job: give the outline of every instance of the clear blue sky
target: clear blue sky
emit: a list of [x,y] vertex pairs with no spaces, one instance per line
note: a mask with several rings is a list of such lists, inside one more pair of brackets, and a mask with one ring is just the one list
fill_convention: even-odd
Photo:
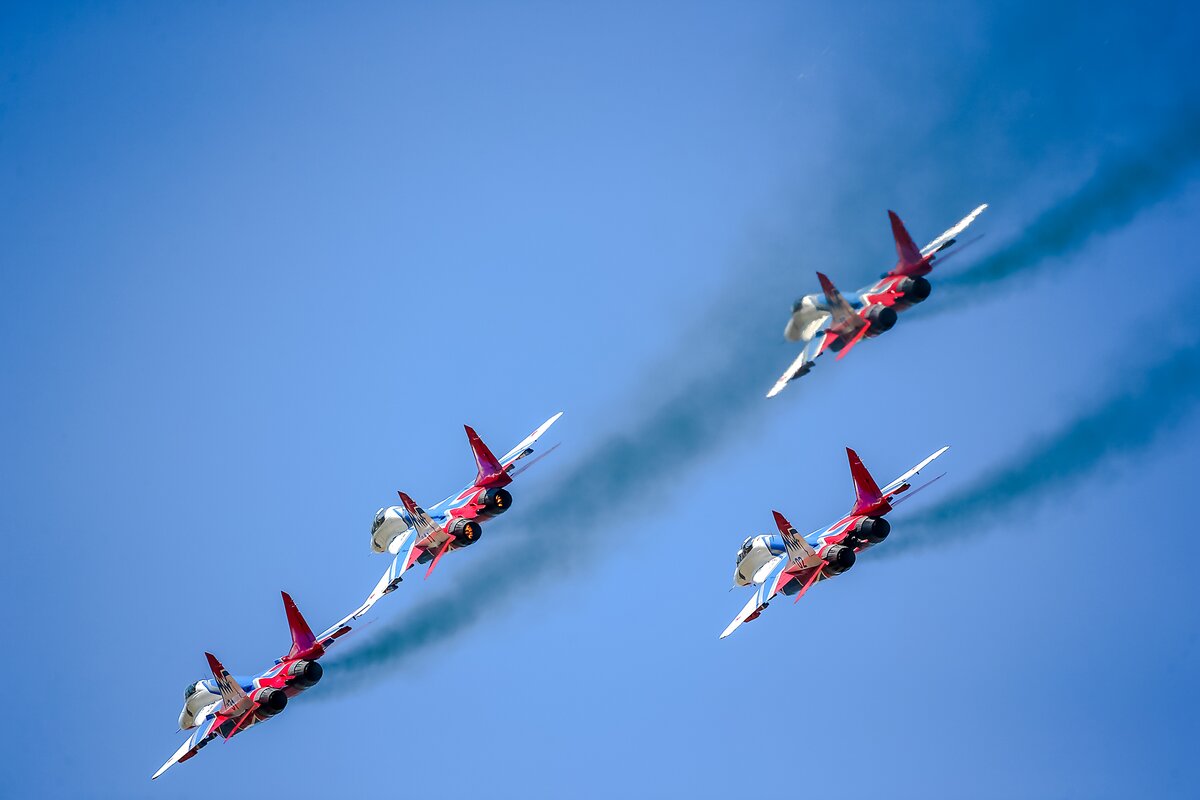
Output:
[[[1110,453],[1077,482],[1063,482],[919,550],[867,553],[853,572],[718,642],[745,597],[727,593],[736,547],[780,510],[808,530],[843,514],[851,496],[842,447],[851,444],[884,480],[946,443],[948,477],[905,510],[933,509],[1060,430],[1194,335],[1199,189],[1190,160],[1170,161],[1159,140],[1196,119],[1195,12],[1182,5],[945,4],[461,5],[24,4],[0,10],[0,417],[2,421],[6,724],[0,728],[0,795],[16,797],[264,797],[327,791],[421,797],[642,797],[801,793],[833,797],[1186,797],[1195,794],[1200,625],[1191,493],[1199,473],[1200,417],[1145,420],[1150,446]],[[408,580],[344,646],[347,654],[439,604],[478,604],[477,622],[362,675],[334,660],[321,688],[269,724],[148,781],[182,739],[174,727],[185,684],[204,676],[204,649],[240,673],[262,668],[288,647],[279,589],[288,589],[315,626],[327,625],[360,601],[387,563],[368,549],[370,516],[400,489],[433,503],[471,476],[463,422],[503,450],[560,408],[559,450],[519,482],[514,510],[426,582]],[[945,266],[960,273],[1021,237],[1044,212],[1130,153],[1183,176],[1165,192],[1118,187],[1092,207],[1098,230],[1012,278],[932,300],[842,362],[827,362],[772,403],[756,400],[795,353],[779,336],[791,303],[822,269],[851,289],[895,261],[884,210],[895,208],[923,242],[985,200],[984,241]],[[487,563],[519,565],[516,546],[550,552],[500,591],[478,578]],[[637,447],[655,436],[676,448],[659,465]],[[662,426],[674,408],[700,428]]]

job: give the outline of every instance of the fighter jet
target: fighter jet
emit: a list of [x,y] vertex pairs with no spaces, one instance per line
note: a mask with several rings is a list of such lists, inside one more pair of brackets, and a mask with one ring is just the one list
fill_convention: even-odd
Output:
[[533,445],[564,413],[560,411],[500,458],[496,458],[470,426],[464,426],[477,465],[477,476],[467,487],[426,510],[420,507],[405,492],[398,492],[402,505],[378,510],[370,531],[373,551],[390,553],[396,556],[373,594],[390,592],[397,587],[406,571],[416,564],[428,564],[426,578],[447,552],[469,546],[480,539],[481,522],[506,512],[512,505],[512,496],[506,488],[516,476],[554,450],[557,444],[536,458],[520,463],[534,452]]
[[289,698],[317,684],[324,672],[318,660],[334,642],[352,629],[347,623],[365,614],[378,598],[374,594],[353,613],[318,635],[314,635],[288,593],[281,592],[292,639],[291,649],[265,671],[249,677],[235,677],[210,653],[204,653],[214,678],[189,684],[185,691],[183,708],[179,717],[180,729],[193,731],[174,754],[151,777],[155,780],[174,764],[188,760],[218,736],[227,739],[280,713],[287,706]]
[[777,510],[773,512],[779,535],[753,535],[744,541],[737,554],[734,577],[735,586],[756,586],[755,592],[741,611],[719,637],[723,639],[744,623],[757,618],[777,594],[793,595],[798,602],[814,584],[841,574],[853,567],[858,553],[885,540],[890,532],[890,524],[885,517],[896,505],[940,478],[940,475],[914,491],[909,481],[949,448],[943,447],[881,489],[851,448],[847,451],[855,492],[855,503],[850,513],[829,527],[801,536]]
[[958,236],[988,207],[984,203],[919,251],[900,218],[893,211],[888,211],[898,256],[897,264],[877,282],[856,292],[847,301],[824,273],[817,273],[823,293],[808,295],[795,302],[784,332],[787,341],[805,341],[805,347],[767,394],[768,398],[776,396],[791,381],[810,372],[817,357],[828,351],[838,352],[838,361],[864,338],[872,338],[892,329],[898,318],[897,313],[923,301],[930,295],[931,285],[925,276],[929,274],[938,255],[956,243]]

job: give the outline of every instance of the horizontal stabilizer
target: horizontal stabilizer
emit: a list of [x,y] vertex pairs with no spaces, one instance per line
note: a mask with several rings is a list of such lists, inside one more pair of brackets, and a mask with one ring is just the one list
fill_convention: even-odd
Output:
[[851,351],[850,350],[862,340],[870,328],[870,322],[864,319],[862,326],[855,335],[841,350],[834,360],[840,360]]
[[801,589],[794,598],[794,603],[798,603],[799,601],[807,592],[820,578],[824,569],[824,562],[815,569],[813,569],[811,573],[805,581]]
[[897,506],[911,498],[921,491],[944,477],[948,473],[942,473],[916,488],[906,492],[903,496],[891,501],[893,506]]
[[448,536],[436,553],[432,559],[426,572],[425,576],[426,580],[448,550],[454,540],[454,536]]
[[522,461],[519,466],[515,466],[515,461],[509,464],[507,468],[511,477],[516,477],[553,452],[562,444],[556,443],[532,459]]

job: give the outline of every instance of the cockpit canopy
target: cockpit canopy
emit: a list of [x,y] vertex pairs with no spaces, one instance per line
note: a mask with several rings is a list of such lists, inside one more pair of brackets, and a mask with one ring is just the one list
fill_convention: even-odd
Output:
[[746,538],[739,550],[738,550],[736,558],[736,564],[740,565],[746,556],[750,553],[753,544],[754,536],[751,536]]
[[192,695],[196,693],[197,689],[197,683],[191,683],[186,687],[184,695],[185,703]]
[[383,523],[385,519],[385,509],[381,508],[377,512],[374,519],[371,530],[372,536],[376,532]]

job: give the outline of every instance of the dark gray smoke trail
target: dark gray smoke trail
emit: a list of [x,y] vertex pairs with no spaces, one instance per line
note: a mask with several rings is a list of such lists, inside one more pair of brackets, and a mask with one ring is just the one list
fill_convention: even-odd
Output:
[[1119,387],[1101,404],[1031,446],[1010,461],[988,472],[968,487],[904,522],[904,534],[889,550],[890,555],[955,539],[987,530],[992,523],[1003,518],[1011,519],[1016,507],[1030,504],[1081,481],[1110,457],[1149,447],[1156,439],[1200,406],[1200,345],[1191,344],[1141,373],[1121,373]]
[[[349,674],[362,675],[458,635],[501,604],[528,590],[534,582],[574,566],[611,528],[612,522],[635,510],[649,493],[661,493],[678,474],[682,466],[722,446],[752,409],[763,410],[765,385],[781,368],[775,293],[738,297],[736,291],[723,297],[714,330],[722,330],[724,351],[707,351],[703,373],[671,383],[670,395],[627,425],[624,433],[607,436],[574,467],[559,473],[542,498],[521,510],[521,528],[504,533],[513,546],[493,552],[452,589],[423,597],[403,617],[386,625],[367,643],[326,663],[339,674],[338,688],[347,690]],[[1190,166],[1200,148],[1186,137],[1195,137],[1197,115],[1190,115],[1183,126],[1186,136],[1175,131],[1146,156],[1123,161],[1097,176],[1076,194],[1046,212],[1023,231],[1018,240],[958,278],[960,286],[999,282],[1054,255],[1061,255],[1083,245],[1099,229],[1111,228],[1130,218],[1140,206],[1156,201],[1179,184],[1177,172]],[[748,276],[782,272],[776,265],[788,262],[773,253],[741,274],[740,292],[760,291],[757,283]],[[1043,468],[1052,474],[1068,469],[1050,453]],[[1132,432],[1112,439],[1112,448],[1138,439]],[[561,543],[551,552],[538,544],[548,538]],[[1019,488],[1020,477],[1010,477],[1012,484]]]
[[[608,436],[576,466],[556,475],[555,486],[530,506],[521,509],[521,526],[504,534],[513,545],[478,564],[453,591],[429,596],[410,608],[405,617],[390,624],[366,644],[328,663],[340,673],[358,672],[395,661],[468,628],[500,602],[528,589],[539,578],[572,567],[571,558],[578,559],[610,529],[613,520],[637,507],[647,494],[660,489],[684,464],[723,444],[737,429],[729,422],[763,401],[763,377],[778,368],[778,351],[754,345],[772,341],[778,333],[773,323],[770,331],[744,331],[735,343],[741,354],[713,364],[703,375],[682,385],[674,396],[628,428],[628,434]],[[541,545],[550,539],[561,544],[552,550]],[[340,689],[346,688],[343,674],[339,674]]]
[[946,275],[939,283],[952,290],[973,288],[1010,278],[1037,265],[1047,258],[1068,255],[1086,245],[1089,240],[1127,224],[1144,208],[1168,196],[1185,182],[1192,166],[1200,159],[1200,110],[1192,109],[1180,115],[1176,123],[1156,142],[1145,148],[1106,160],[1081,188],[1034,220],[1017,240],[984,258],[965,271]]

